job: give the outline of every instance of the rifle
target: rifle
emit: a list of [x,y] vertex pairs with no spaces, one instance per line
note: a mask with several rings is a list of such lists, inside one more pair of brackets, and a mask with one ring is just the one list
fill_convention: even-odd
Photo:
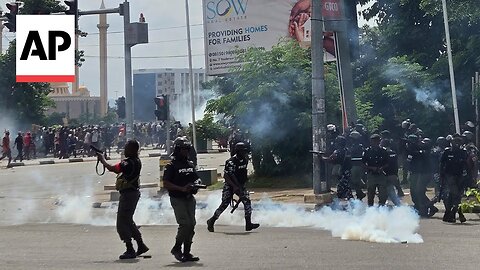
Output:
[[[95,145],[90,145],[90,147],[95,153],[103,155],[106,159],[106,156],[107,158],[106,153],[105,153],[99,149],[94,146]],[[98,168],[100,161],[97,156],[96,171],[97,175],[101,176],[105,174],[106,169],[104,165],[103,167],[103,172],[101,174],[98,172]]]

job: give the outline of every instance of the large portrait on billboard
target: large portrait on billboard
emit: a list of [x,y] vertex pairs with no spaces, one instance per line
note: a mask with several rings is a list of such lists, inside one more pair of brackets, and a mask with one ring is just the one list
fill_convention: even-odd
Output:
[[[253,47],[269,50],[272,46],[276,45],[282,40],[289,38],[296,39],[303,48],[310,47],[311,37],[311,0],[203,0],[206,67],[208,75],[215,75],[226,74],[233,68],[241,65],[236,56],[248,48]],[[322,4],[322,11],[324,18],[338,19],[342,17],[341,0],[325,0]],[[333,33],[324,32],[325,61],[334,60],[335,48]]]

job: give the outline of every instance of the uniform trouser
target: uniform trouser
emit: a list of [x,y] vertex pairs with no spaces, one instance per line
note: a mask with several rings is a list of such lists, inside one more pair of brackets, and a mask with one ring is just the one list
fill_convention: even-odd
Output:
[[[226,184],[225,184],[222,191],[222,201],[220,205],[216,210],[214,213],[213,218],[218,219],[219,217],[223,212],[229,205],[233,197],[233,189],[230,185]],[[245,187],[240,187],[240,191],[239,192],[241,196],[239,196],[239,198],[243,204],[245,213],[245,218],[247,218],[251,217],[252,212],[251,201],[249,197],[249,193],[246,189]]]
[[398,177],[395,173],[395,175],[388,175],[387,178],[387,192],[389,200],[390,200],[395,204],[393,205],[400,206],[401,204],[401,202],[397,194],[398,190],[396,193],[395,189],[395,185],[398,181]]
[[462,176],[446,175],[445,180],[445,184],[448,191],[446,198],[444,198],[444,204],[447,212],[451,211],[453,207],[458,207],[461,201],[462,192],[461,187]]
[[140,197],[140,192],[137,190],[126,190],[121,192],[120,191],[120,195],[118,208],[116,225],[117,231],[121,240],[125,242],[130,241],[132,238],[136,240],[141,240],[141,234],[133,220],[133,216],[138,202]]
[[377,175],[369,173],[368,175],[367,184],[367,199],[368,206],[373,206],[374,202],[375,193],[378,188],[379,205],[385,205],[387,198],[387,180],[386,176],[382,175]]
[[188,198],[183,197],[183,198],[170,197],[170,201],[174,212],[178,227],[176,238],[176,243],[182,243],[186,246],[187,245],[191,245],[193,237],[195,233],[194,229],[196,224],[195,214],[196,204],[196,199],[192,196],[186,197]]
[[364,178],[365,174],[365,170],[363,166],[352,166],[351,173],[350,186],[352,190],[355,190],[357,198],[362,197],[365,195],[362,190],[363,185],[362,179]]
[[427,187],[429,180],[429,174],[411,172],[408,179],[410,186],[410,191],[412,200],[414,204],[414,208],[418,211],[420,215],[426,215],[430,206],[430,201],[426,194]]

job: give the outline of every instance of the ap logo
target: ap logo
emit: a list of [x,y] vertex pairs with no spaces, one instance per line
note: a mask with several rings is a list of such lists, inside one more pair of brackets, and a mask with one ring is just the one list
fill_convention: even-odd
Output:
[[17,33],[16,58],[16,82],[75,82],[75,15],[17,15],[16,24]]

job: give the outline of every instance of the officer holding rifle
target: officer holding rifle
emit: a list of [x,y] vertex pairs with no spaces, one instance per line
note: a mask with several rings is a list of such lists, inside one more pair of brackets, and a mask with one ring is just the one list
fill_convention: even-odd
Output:
[[238,142],[235,146],[235,155],[226,161],[224,175],[225,182],[222,193],[222,201],[220,205],[209,220],[207,220],[207,230],[214,233],[214,223],[228,206],[232,200],[234,194],[239,195],[239,200],[243,203],[245,212],[245,230],[250,231],[258,228],[261,224],[252,223],[251,220],[252,209],[248,191],[245,186],[248,180],[247,174],[248,156],[248,148],[246,144],[242,142]]

